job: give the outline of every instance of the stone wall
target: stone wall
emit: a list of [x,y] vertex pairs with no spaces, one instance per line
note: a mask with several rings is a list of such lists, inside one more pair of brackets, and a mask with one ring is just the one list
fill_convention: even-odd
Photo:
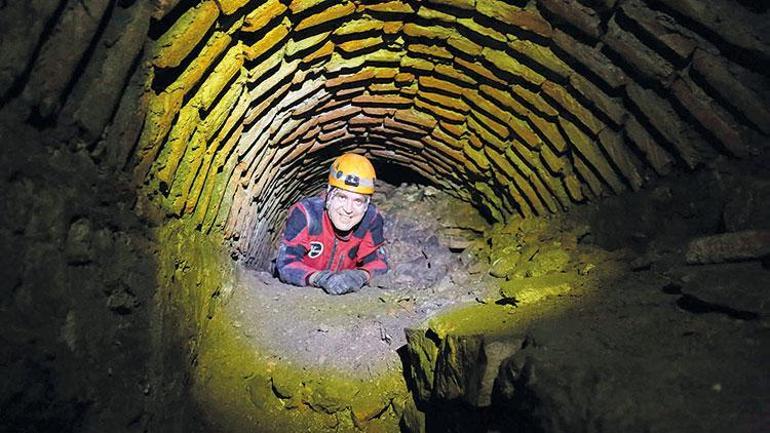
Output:
[[321,182],[330,158],[343,150],[355,148],[418,172],[456,196],[476,204],[496,220],[553,213],[607,195],[641,188],[652,179],[677,169],[692,170],[717,156],[748,157],[766,147],[770,118],[767,68],[770,63],[767,8],[729,0],[710,2],[708,7],[697,1],[455,0],[405,1],[207,1],[166,6],[153,26],[153,75],[148,114],[132,166],[136,178],[169,214],[189,217],[205,232],[222,230],[237,252],[255,264],[265,265],[280,212],[289,202],[310,191]]
[[140,131],[144,115],[140,101],[148,70],[141,62],[150,22],[151,7],[144,2],[98,0],[7,2],[0,3],[0,218],[0,427],[0,431],[88,431],[99,432],[148,431],[157,425],[154,415],[164,398],[158,392],[158,378],[152,362],[160,334],[153,319],[156,271],[155,242],[150,223],[135,213],[136,189],[128,176],[120,173]]
[[[414,171],[499,220],[550,214],[610,194],[637,189],[674,170],[692,170],[717,157],[749,158],[765,150],[770,133],[768,7],[746,1],[644,0],[428,0],[424,1],[214,0],[183,2],[176,0],[36,0],[0,3],[0,125],[2,285],[2,427],[7,429],[109,431],[143,430],[165,417],[154,417],[165,397],[152,386],[175,364],[150,357],[194,348],[195,327],[177,329],[150,317],[178,318],[176,310],[153,309],[158,284],[158,242],[152,229],[177,217],[200,233],[228,240],[235,256],[261,267],[270,259],[270,244],[285,205],[320,186],[332,156],[354,148]],[[191,335],[194,339],[165,349],[157,345]],[[196,304],[195,312],[208,311],[209,301]],[[165,389],[171,394],[184,384],[174,382]]]

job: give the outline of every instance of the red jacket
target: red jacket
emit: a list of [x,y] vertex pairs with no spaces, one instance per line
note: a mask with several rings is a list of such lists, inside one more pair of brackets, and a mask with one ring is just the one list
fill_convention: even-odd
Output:
[[289,209],[286,225],[281,240],[276,261],[276,267],[279,277],[283,282],[300,286],[308,285],[308,277],[314,272],[322,270],[336,271],[350,269],[363,269],[371,276],[387,273],[388,267],[386,255],[384,248],[383,218],[375,206],[370,204],[361,221],[344,239],[336,234],[331,221],[324,207],[324,197],[318,196],[301,200]]

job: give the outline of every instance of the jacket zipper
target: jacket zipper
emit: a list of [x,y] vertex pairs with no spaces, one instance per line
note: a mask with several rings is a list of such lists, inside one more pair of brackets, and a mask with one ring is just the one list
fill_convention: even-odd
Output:
[[335,236],[333,245],[329,261],[326,267],[326,270],[331,270],[332,267],[334,263],[335,255],[338,241],[336,237],[337,236]]

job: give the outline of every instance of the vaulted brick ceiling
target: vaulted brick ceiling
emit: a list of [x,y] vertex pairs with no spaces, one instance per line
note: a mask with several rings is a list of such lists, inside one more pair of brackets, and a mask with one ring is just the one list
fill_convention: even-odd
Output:
[[206,0],[159,5],[151,31],[153,76],[150,107],[137,150],[135,176],[169,213],[191,218],[200,228],[223,227],[226,236],[235,236],[242,251],[257,251],[287,204],[321,184],[331,158],[351,148],[417,172],[456,196],[484,207],[496,219],[552,213],[604,195],[639,189],[652,179],[676,169],[692,169],[720,155],[745,158],[767,143],[770,127],[767,71],[770,66],[770,28],[766,10],[750,10],[734,1],[644,0],[455,0],[335,1],[313,0]]

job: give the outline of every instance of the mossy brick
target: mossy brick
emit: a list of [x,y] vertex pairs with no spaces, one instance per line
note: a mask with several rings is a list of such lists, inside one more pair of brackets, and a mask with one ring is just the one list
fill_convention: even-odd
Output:
[[481,24],[472,18],[458,18],[456,23],[479,35],[483,38],[488,38],[501,43],[505,43],[507,39],[504,34],[490,27]]
[[557,273],[534,278],[514,279],[500,283],[500,296],[504,299],[514,300],[516,306],[522,306],[536,303],[550,297],[564,295],[572,291],[577,278],[576,274],[566,273]]
[[624,185],[617,175],[614,169],[607,160],[599,147],[597,142],[593,139],[589,137],[571,122],[563,118],[559,118],[559,123],[569,139],[574,149],[582,155],[594,168],[605,182],[610,185],[615,193],[619,193],[625,190]]
[[637,168],[638,163],[636,158],[633,153],[629,152],[627,144],[620,133],[616,132],[611,129],[607,128],[598,135],[599,142],[634,191],[638,191],[644,182],[642,177]]
[[245,17],[244,24],[241,30],[245,32],[256,32],[262,29],[274,19],[287,11],[287,6],[283,4],[280,0],[267,0],[251,12]]
[[294,28],[295,31],[300,31],[333,21],[351,15],[355,12],[356,7],[353,2],[344,1],[342,2],[328,7],[315,14],[301,20]]
[[455,62],[458,66],[474,73],[478,75],[484,79],[497,83],[501,85],[507,85],[507,82],[498,76],[488,68],[483,65],[477,61],[468,61],[460,57],[455,57]]
[[428,7],[422,4],[417,11],[417,16],[426,20],[431,21],[440,21],[448,23],[453,23],[457,20],[456,16],[449,13],[438,10],[434,8]]
[[564,80],[574,73],[571,67],[566,63],[549,48],[545,46],[526,40],[519,39],[508,42],[507,46],[520,55],[530,59]]
[[413,23],[405,23],[401,31],[407,36],[419,38],[434,39],[445,40],[454,35],[454,31],[453,29],[438,25],[425,26]]
[[575,99],[566,88],[550,81],[546,81],[541,86],[543,93],[552,99],[566,111],[570,113],[585,126],[595,135],[607,126],[601,121],[588,109]]
[[392,0],[394,1],[389,1],[367,5],[364,6],[366,10],[374,11],[375,12],[388,13],[409,14],[414,13],[413,7],[408,3],[398,0]]
[[379,31],[383,29],[384,22],[383,21],[371,18],[362,18],[347,21],[343,23],[333,31],[333,34],[337,36],[342,36]]
[[452,36],[447,39],[447,44],[451,47],[460,52],[472,57],[480,55],[483,47],[467,38],[458,34]]
[[230,15],[236,12],[241,8],[247,4],[251,0],[217,0],[219,6],[222,13],[226,15]]
[[554,119],[561,113],[543,98],[539,91],[537,92],[521,85],[515,84],[509,88],[511,88],[513,94],[519,97],[519,99],[524,101],[533,109],[543,116]]
[[453,55],[445,48],[440,46],[427,45],[421,44],[407,44],[407,51],[423,55],[429,57],[434,57],[439,59],[443,59],[447,60],[452,59]]
[[[244,54],[249,61],[252,61],[262,56],[280,44],[289,34],[289,29],[287,25],[281,24],[268,31],[265,35],[252,45],[248,45],[244,47]],[[284,46],[280,46],[279,51],[283,50]]]
[[441,63],[437,63],[434,68],[434,71],[438,74],[451,79],[468,84],[475,87],[478,82],[474,79],[465,74],[461,71],[455,68],[453,65]]
[[152,61],[155,66],[161,68],[170,68],[179,66],[184,59],[190,54],[195,47],[203,38],[219,16],[220,10],[215,1],[207,0],[188,10],[173,24],[171,28],[156,41],[153,47]]
[[544,19],[534,7],[530,8],[523,8],[498,0],[475,0],[475,10],[481,14],[497,20],[516,28],[524,30],[545,38],[550,38],[552,33],[552,28],[548,21]]

